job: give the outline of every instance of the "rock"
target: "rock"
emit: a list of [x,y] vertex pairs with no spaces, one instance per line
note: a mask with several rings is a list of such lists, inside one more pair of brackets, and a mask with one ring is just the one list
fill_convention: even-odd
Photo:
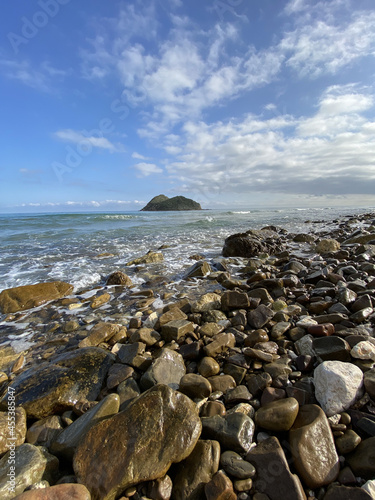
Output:
[[61,298],[72,293],[74,287],[70,284],[59,281],[54,282],[40,283],[33,285],[27,285],[3,290],[0,294],[0,311],[4,314],[12,313],[25,310],[39,306],[47,302]]
[[222,471],[218,471],[213,477],[211,481],[205,485],[204,491],[206,500],[236,500],[237,496],[233,490],[233,485],[231,481],[226,474]]
[[266,494],[269,500],[279,500],[283,498],[290,500],[307,500],[304,491],[298,476],[291,473],[283,450],[277,438],[271,437],[259,443],[247,454],[246,460],[253,464],[256,470],[256,475],[253,479],[254,488],[260,493]]
[[255,428],[254,423],[250,417],[242,413],[232,413],[222,416],[216,415],[212,417],[206,417],[202,418],[203,434],[209,439],[217,440],[223,448],[235,451],[238,453],[244,453],[250,450]]
[[199,438],[201,431],[201,424],[195,404],[183,394],[176,392],[164,385],[158,385],[145,392],[131,405],[124,411],[98,424],[90,430],[79,444],[73,460],[73,465],[78,481],[86,485],[90,492],[93,500],[112,500],[130,486],[162,477],[167,471],[172,463],[180,462],[191,454]]
[[[102,349],[95,347],[87,347],[53,357],[49,363],[44,363],[37,368],[33,367],[25,371],[15,378],[11,385],[15,392],[16,405],[21,406],[26,410],[28,417],[39,419],[72,408],[79,400],[95,400],[99,393],[106,375],[113,361],[112,356]],[[6,405],[7,395],[1,401],[1,405]]]
[[361,341],[352,348],[350,352],[351,356],[358,359],[365,359],[365,360],[369,359],[373,361],[375,361],[375,345],[372,343],[368,341]]
[[198,331],[201,337],[207,336],[208,337],[214,337],[218,334],[222,332],[225,328],[223,326],[217,323],[209,322],[211,323],[205,323],[200,327]]
[[202,407],[201,411],[200,413],[201,417],[209,417],[217,415],[224,416],[226,413],[226,409],[223,403],[222,403],[218,401],[207,401]]
[[148,498],[152,499],[163,500],[169,500],[171,497],[173,485],[171,478],[167,475],[162,477],[148,483],[147,494]]
[[375,437],[371,437],[362,441],[355,450],[352,455],[347,456],[346,459],[349,465],[353,471],[355,475],[361,477],[365,479],[373,479],[375,475]]
[[226,473],[235,478],[241,479],[245,479],[254,477],[256,471],[253,465],[246,461],[241,456],[236,453],[232,451],[226,451],[221,454],[220,460],[220,466],[224,469]]
[[83,347],[98,346],[100,343],[109,341],[112,337],[120,331],[123,327],[120,325],[107,322],[100,322],[94,326],[90,331],[88,336],[79,343],[79,347]]
[[238,385],[237,387],[228,390],[225,395],[225,402],[228,407],[232,407],[241,403],[248,403],[252,398],[252,396],[245,385]]
[[204,277],[209,274],[210,274],[211,270],[211,268],[209,264],[205,261],[198,261],[185,272],[184,279],[185,279],[197,277],[199,278]]
[[374,240],[375,240],[375,234],[371,233],[369,234],[363,234],[356,236],[355,236],[344,241],[345,246],[346,245],[355,243],[364,244],[368,243]]
[[119,411],[120,399],[117,394],[110,394],[99,403],[92,408],[77,419],[70,425],[64,429],[54,441],[51,447],[51,452],[56,455],[72,460],[76,447],[90,429],[99,422],[114,415]]
[[321,254],[330,253],[338,251],[340,248],[340,244],[337,240],[333,239],[323,239],[318,243],[316,247],[316,251]]
[[250,301],[248,296],[246,293],[233,290],[233,291],[225,291],[221,297],[221,307],[223,311],[229,311],[235,309],[247,309],[250,305]]
[[162,253],[160,252],[154,252],[150,250],[147,254],[141,257],[132,260],[126,263],[126,266],[138,265],[154,263],[160,262],[164,261],[164,257]]
[[198,210],[202,210],[200,204],[191,199],[187,198],[183,196],[177,196],[170,198],[164,195],[158,195],[150,200],[146,206],[141,209],[141,211],[175,211]]
[[334,360],[341,361],[350,361],[350,348],[349,344],[345,340],[340,337],[332,335],[333,336],[326,337],[314,338],[312,345],[314,350],[317,356],[318,356],[324,361]]
[[220,367],[219,363],[213,358],[207,356],[202,358],[198,365],[198,371],[200,375],[207,378],[216,375],[220,372]]
[[124,272],[120,271],[116,271],[109,276],[106,283],[107,286],[117,285],[126,286],[132,286],[132,281]]
[[311,325],[307,327],[308,333],[309,333],[315,337],[321,337],[333,335],[335,332],[335,328],[333,324],[331,323],[321,323],[323,324],[315,325]]
[[120,345],[119,349],[117,352],[117,356],[122,363],[127,364],[133,366],[136,358],[143,355],[145,351],[146,344],[141,342],[134,342],[136,343]]
[[375,499],[375,480],[368,480],[362,487],[362,489],[366,491],[370,496],[372,499],[373,500]]
[[350,316],[350,320],[356,323],[361,323],[365,321],[373,314],[374,310],[372,307],[368,307],[361,310],[351,315]]
[[339,458],[336,451],[335,444],[330,426],[327,418],[324,412],[316,405],[304,405],[300,409],[297,417],[289,433],[289,440],[291,451],[294,461],[294,465],[300,477],[307,486],[312,489],[316,489],[335,481],[339,473],[340,469]]
[[117,392],[120,398],[120,411],[123,411],[133,400],[139,396],[141,392],[139,386],[134,378],[129,378],[122,382],[117,388]]
[[365,372],[364,377],[364,385],[367,392],[374,401],[375,399],[375,368],[372,368],[372,369]]
[[[9,445],[11,444],[17,447],[21,445],[25,441],[27,428],[26,417],[26,411],[22,408],[16,408],[14,414],[6,412],[0,412],[0,457],[9,450]],[[11,441],[8,440],[10,431],[9,424],[12,423],[12,438],[16,438]],[[9,417],[12,420],[8,420],[8,415]]]
[[281,243],[278,240],[278,233],[272,230],[263,229],[261,230],[250,230],[245,233],[237,233],[230,236],[225,240],[222,255],[225,257],[244,257],[250,258],[255,257],[260,253],[264,252],[271,253],[275,251],[280,251],[282,247]]
[[214,392],[218,391],[223,393],[224,394],[231,389],[233,389],[236,387],[236,383],[234,379],[231,375],[216,375],[218,376],[213,376],[208,379],[211,385],[212,389],[213,393]]
[[201,500],[204,496],[204,489],[206,484],[211,480],[213,475],[218,471],[220,456],[220,446],[217,441],[203,440],[198,441],[193,451],[188,458],[176,466],[176,472],[172,494],[174,500]]
[[139,342],[143,343],[148,347],[152,346],[158,342],[159,342],[161,338],[160,334],[156,331],[150,328],[140,328],[133,333],[131,334],[130,339],[129,338],[130,343],[134,343]]
[[265,388],[270,386],[272,383],[272,378],[270,374],[265,372],[257,374],[250,374],[247,378],[247,385],[250,392],[254,397],[259,397]]
[[158,384],[164,384],[174,389],[178,389],[181,378],[185,375],[186,371],[185,365],[182,356],[178,353],[169,349],[165,348],[161,350],[161,351],[158,357],[154,360],[152,364],[143,375],[141,379],[140,384],[143,389],[147,389]]
[[26,437],[28,443],[35,445],[44,446],[50,448],[51,443],[60,433],[63,429],[62,421],[61,417],[57,415],[54,415],[37,421],[29,427]]
[[295,398],[285,398],[267,404],[255,412],[255,424],[265,429],[275,431],[286,431],[291,428],[297,416],[299,408],[299,404]]
[[221,308],[221,295],[214,293],[208,293],[201,296],[197,301],[192,304],[192,313],[200,313],[205,312],[211,310],[217,310]]
[[177,341],[188,333],[194,332],[194,326],[192,322],[182,319],[178,320],[174,320],[162,326],[161,335],[163,339],[167,342],[171,342],[173,340]]
[[[55,476],[58,469],[59,463],[57,458],[49,454],[45,448],[25,443],[18,447],[15,452],[11,450],[6,453],[0,461],[0,496],[2,500],[12,499],[23,492],[29,486],[42,480],[52,481]],[[10,474],[14,473],[14,479]],[[13,488],[9,489],[10,485]]]
[[339,361],[325,361],[316,368],[314,372],[315,397],[328,417],[348,409],[361,395],[361,391],[363,383],[363,373],[358,367],[350,363],[346,363]]
[[345,486],[333,485],[332,487],[328,488],[327,492],[323,498],[323,500],[371,500],[371,496],[365,491],[361,488],[357,487],[349,487]]
[[91,500],[90,493],[84,485],[76,484],[71,484],[67,483],[65,484],[61,484],[46,488],[27,491],[16,497],[15,500]]
[[356,447],[360,444],[361,440],[360,436],[355,432],[353,430],[349,429],[341,436],[336,439],[336,447],[339,454],[345,455],[354,451]]
[[160,327],[162,327],[166,324],[172,321],[181,320],[185,320],[187,319],[187,315],[180,309],[175,307],[159,316],[158,320]]
[[206,345],[203,350],[206,356],[214,358],[218,355],[224,352],[230,348],[235,347],[236,341],[234,335],[231,333],[223,333],[216,335],[214,341]]
[[109,293],[105,292],[106,293],[102,293],[94,297],[91,301],[90,306],[92,309],[96,309],[100,307],[110,301],[111,297]]
[[183,376],[180,381],[179,388],[180,392],[186,395],[192,399],[199,398],[201,399],[209,397],[212,391],[212,388],[210,383],[207,379],[200,375],[192,373],[190,373]]
[[249,311],[247,316],[249,325],[255,329],[259,329],[266,325],[270,321],[274,315],[274,311],[270,308],[262,304],[254,310]]

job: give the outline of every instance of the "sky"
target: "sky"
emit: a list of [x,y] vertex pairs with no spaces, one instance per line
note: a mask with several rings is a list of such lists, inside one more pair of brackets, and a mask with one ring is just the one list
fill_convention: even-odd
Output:
[[21,0],[3,3],[0,24],[0,110],[1,114],[0,183],[0,212],[113,211],[137,210],[153,197],[161,193],[170,196],[183,195],[200,202],[203,208],[350,206],[375,206],[375,5],[371,0],[130,0]]

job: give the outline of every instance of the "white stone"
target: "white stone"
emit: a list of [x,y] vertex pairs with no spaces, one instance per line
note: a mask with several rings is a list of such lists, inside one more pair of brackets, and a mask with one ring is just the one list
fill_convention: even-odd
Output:
[[375,480],[368,480],[362,487],[371,497],[374,500],[375,500]]
[[371,360],[375,361],[375,345],[368,341],[361,341],[352,348],[351,353],[350,353],[352,357],[364,360]]
[[298,322],[297,320],[296,326],[304,328],[308,328],[310,326],[316,325],[319,323],[310,316],[303,316]]
[[354,364],[338,361],[325,361],[318,366],[314,372],[315,396],[320,405],[328,417],[346,410],[362,395],[363,377],[362,371]]

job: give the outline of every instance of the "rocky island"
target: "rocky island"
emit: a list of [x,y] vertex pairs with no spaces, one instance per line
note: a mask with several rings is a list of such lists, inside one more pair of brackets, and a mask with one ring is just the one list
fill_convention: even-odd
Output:
[[187,198],[183,196],[176,196],[172,198],[168,198],[167,196],[161,194],[153,198],[145,207],[140,210],[143,211],[174,211],[197,210],[202,210],[200,204],[191,199]]

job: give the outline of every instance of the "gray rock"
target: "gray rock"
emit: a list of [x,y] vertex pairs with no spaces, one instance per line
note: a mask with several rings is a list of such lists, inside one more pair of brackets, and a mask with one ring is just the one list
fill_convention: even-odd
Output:
[[253,328],[259,329],[266,325],[270,321],[274,315],[274,311],[268,307],[262,304],[254,310],[249,311],[247,316],[249,325]]
[[245,460],[238,454],[232,451],[226,451],[221,454],[220,460],[220,464],[227,474],[233,477],[238,479],[242,479],[253,478],[256,472],[254,466]]
[[240,413],[234,413],[223,416],[216,415],[212,417],[206,417],[202,418],[203,434],[208,438],[216,440],[220,443],[223,448],[235,451],[239,453],[244,453],[250,450],[255,428],[254,423],[251,418],[244,414]]
[[324,361],[332,360],[343,361],[350,361],[350,346],[345,340],[340,337],[331,335],[326,337],[316,338],[313,341],[313,347],[317,356],[318,356]]
[[142,377],[140,383],[141,387],[145,390],[157,384],[164,384],[174,389],[178,389],[181,378],[185,375],[186,371],[185,365],[182,356],[178,353],[164,347],[159,355],[153,362],[151,366],[147,370]]

